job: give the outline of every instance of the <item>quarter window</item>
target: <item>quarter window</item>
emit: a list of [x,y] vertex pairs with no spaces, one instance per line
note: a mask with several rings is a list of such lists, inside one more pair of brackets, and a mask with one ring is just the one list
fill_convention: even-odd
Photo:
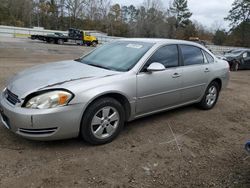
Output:
[[207,60],[208,63],[213,63],[214,62],[214,58],[208,53],[205,51],[203,51]]
[[179,66],[178,65],[178,50],[177,45],[169,45],[162,47],[155,52],[150,58],[146,64],[144,68],[144,71],[151,63],[156,62],[163,64],[166,68],[173,67]]
[[194,46],[188,45],[180,45],[181,50],[182,52],[184,63],[184,65],[190,65],[203,64],[204,62],[204,58],[200,48]]

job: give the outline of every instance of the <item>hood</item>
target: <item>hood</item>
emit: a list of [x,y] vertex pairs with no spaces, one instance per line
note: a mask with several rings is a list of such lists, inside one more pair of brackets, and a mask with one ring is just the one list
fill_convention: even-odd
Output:
[[82,79],[82,80],[86,80],[103,77],[119,73],[119,72],[104,69],[88,65],[76,61],[70,60],[72,61],[63,61],[59,62],[40,65],[26,70],[19,73],[12,78],[8,83],[7,88],[13,93],[17,95],[21,98],[33,92],[41,89],[58,85],[59,86],[67,82],[69,82]]
[[227,58],[235,58],[241,55],[241,53],[226,53],[224,56]]

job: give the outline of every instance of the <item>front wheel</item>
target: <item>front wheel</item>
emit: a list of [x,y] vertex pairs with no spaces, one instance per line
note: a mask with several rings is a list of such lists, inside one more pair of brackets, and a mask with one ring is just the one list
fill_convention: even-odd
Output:
[[208,110],[212,109],[215,105],[217,102],[219,96],[219,92],[220,92],[219,86],[217,82],[213,82],[211,83],[210,83],[206,90],[206,91],[202,99],[198,104],[198,105],[201,109]]
[[93,47],[96,47],[97,46],[97,42],[95,41],[93,41],[92,44]]
[[84,140],[91,144],[97,145],[104,144],[110,142],[117,137],[120,132],[122,129],[124,124],[125,116],[124,110],[121,104],[116,100],[112,98],[101,98],[90,105],[87,110],[86,110],[82,119],[81,127],[81,131],[80,133]]
[[239,62],[235,60],[234,62],[233,60],[232,67],[232,71],[238,71],[239,67]]

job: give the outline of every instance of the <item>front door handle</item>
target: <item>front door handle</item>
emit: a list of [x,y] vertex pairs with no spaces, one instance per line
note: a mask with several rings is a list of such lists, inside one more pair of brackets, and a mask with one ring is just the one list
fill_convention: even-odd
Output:
[[204,72],[210,72],[209,68],[205,68]]
[[172,78],[177,78],[181,76],[182,75],[178,73],[174,73],[172,76]]

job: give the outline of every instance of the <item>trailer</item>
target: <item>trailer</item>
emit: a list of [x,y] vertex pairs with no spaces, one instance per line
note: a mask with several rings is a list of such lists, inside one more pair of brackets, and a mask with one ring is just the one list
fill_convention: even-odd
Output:
[[57,33],[45,35],[31,35],[31,39],[34,40],[39,40],[44,41],[48,43],[61,45],[67,42],[75,43],[79,45],[95,46],[98,44],[98,40],[95,36],[91,36],[89,33],[78,29],[70,28],[68,31],[68,35],[65,35],[61,33]]

